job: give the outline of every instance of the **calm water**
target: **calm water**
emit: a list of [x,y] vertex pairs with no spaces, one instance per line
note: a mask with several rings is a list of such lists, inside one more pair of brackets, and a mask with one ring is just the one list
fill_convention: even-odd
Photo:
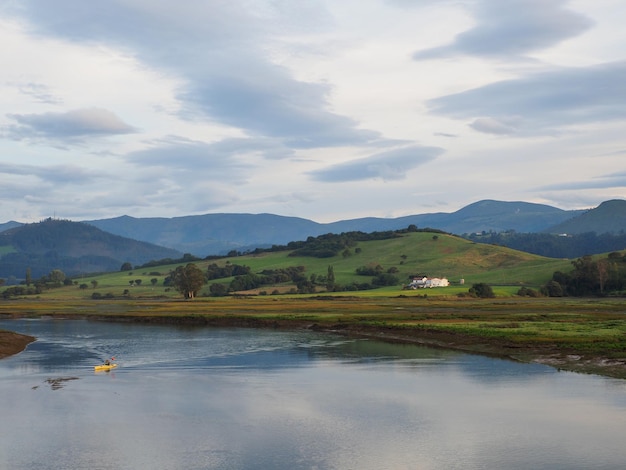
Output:
[[[626,469],[626,381],[556,371],[550,368],[412,346],[387,344],[305,332],[282,332],[242,329],[187,328],[61,320],[0,320],[0,327],[39,337],[22,354],[0,361],[0,469],[472,469]],[[95,373],[92,366],[115,354],[120,366],[110,373]]]

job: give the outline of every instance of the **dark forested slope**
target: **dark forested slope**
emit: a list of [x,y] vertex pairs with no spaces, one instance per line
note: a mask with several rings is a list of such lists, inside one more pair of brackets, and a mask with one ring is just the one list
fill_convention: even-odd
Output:
[[47,274],[54,269],[62,269],[68,276],[83,272],[97,272],[118,270],[123,262],[139,264],[155,259],[179,258],[182,254],[175,250],[110,234],[88,224],[63,220],[48,219],[38,223],[28,224],[13,228],[0,233],[0,277],[5,278],[14,277],[23,278],[26,269],[30,269],[33,279]]

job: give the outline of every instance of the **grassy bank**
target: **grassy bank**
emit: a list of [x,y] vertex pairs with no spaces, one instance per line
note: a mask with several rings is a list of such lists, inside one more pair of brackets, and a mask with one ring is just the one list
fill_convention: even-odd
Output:
[[424,297],[414,294],[406,296],[278,296],[208,298],[191,301],[175,300],[115,300],[111,301],[37,300],[3,301],[0,305],[0,315],[17,316],[51,316],[61,318],[86,318],[96,320],[180,323],[231,326],[284,328],[306,328],[357,336],[373,337],[388,341],[410,342],[508,358],[526,362],[539,362],[563,369],[626,378],[626,306],[622,299],[590,299],[548,298],[528,299],[511,297],[492,299],[464,299],[453,297]]

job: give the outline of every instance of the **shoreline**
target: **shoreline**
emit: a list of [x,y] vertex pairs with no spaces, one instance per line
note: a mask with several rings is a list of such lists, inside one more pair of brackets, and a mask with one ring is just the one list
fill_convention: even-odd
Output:
[[36,338],[31,336],[25,335],[10,331],[0,330],[0,359],[6,358],[24,351],[28,345],[36,340]]
[[[626,379],[626,304],[620,299],[530,299],[460,300],[401,297],[368,299],[353,296],[333,297],[273,298],[269,297],[206,299],[192,301],[134,300],[102,302],[96,301],[13,301],[0,304],[0,318],[80,319],[90,321],[124,322],[200,326],[309,330],[353,337],[369,338],[392,343],[413,344],[505,359],[523,363],[540,363],[556,369],[622,379]],[[0,350],[0,358],[23,351],[36,338],[0,330],[0,344],[8,342],[4,350]]]
[[[298,319],[263,318],[255,315],[237,316],[215,314],[217,315],[187,316],[151,315],[131,316],[105,315],[89,316],[89,320],[98,321],[144,323],[234,328],[251,328],[285,330],[307,330],[356,338],[366,338],[389,343],[410,344],[433,348],[443,349],[525,363],[533,363],[542,364],[559,370],[622,379],[626,379],[626,359],[612,359],[603,355],[582,353],[576,349],[566,348],[551,343],[531,346],[505,340],[479,338],[471,335],[424,329],[415,330],[390,326],[370,326],[347,322],[324,324]],[[59,316],[68,319],[77,317]]]

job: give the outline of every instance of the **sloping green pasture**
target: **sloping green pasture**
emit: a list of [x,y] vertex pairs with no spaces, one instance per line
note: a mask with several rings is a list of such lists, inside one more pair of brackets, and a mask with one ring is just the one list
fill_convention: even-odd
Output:
[[[466,292],[473,283],[482,282],[493,285],[497,295],[512,295],[522,286],[538,288],[552,277],[553,272],[558,270],[571,271],[570,260],[551,259],[513,250],[504,247],[474,243],[452,235],[418,232],[405,234],[399,238],[361,242],[351,248],[348,257],[342,254],[330,258],[294,257],[287,251],[209,260],[194,261],[204,271],[211,262],[221,265],[228,263],[249,266],[254,273],[304,265],[307,278],[312,275],[327,276],[329,266],[333,266],[336,282],[341,285],[371,282],[371,277],[355,275],[358,267],[380,265],[384,271],[394,267],[400,284],[371,291],[349,292],[350,295],[374,296],[381,295],[455,295],[460,292]],[[139,298],[144,297],[176,298],[180,294],[163,286],[163,280],[177,265],[169,265],[93,275],[74,279],[76,285],[51,290],[41,294],[41,298],[90,298],[93,293],[110,294],[116,298],[123,295]],[[447,277],[451,283],[450,287],[414,291],[402,290],[402,285],[408,283],[412,275],[425,275],[433,277]],[[270,294],[276,287],[286,291],[293,286],[268,286],[261,289]],[[210,281],[228,284],[232,278]],[[208,284],[199,295],[207,295],[210,289]],[[157,283],[152,286],[151,279],[157,279]],[[136,285],[136,279],[141,279],[141,285]],[[91,281],[97,282],[95,289]],[[79,285],[88,286],[80,290]]]

